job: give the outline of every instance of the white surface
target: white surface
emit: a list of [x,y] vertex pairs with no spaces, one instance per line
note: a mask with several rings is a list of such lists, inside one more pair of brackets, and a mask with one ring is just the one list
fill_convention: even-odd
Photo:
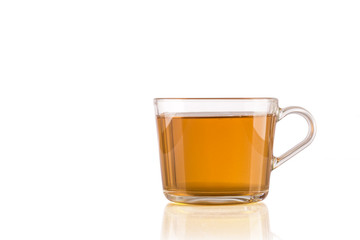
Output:
[[[359,226],[360,142],[360,89],[358,85],[360,78],[360,7],[358,1],[253,1],[249,4],[238,1],[71,1],[0,1],[0,239],[160,239],[162,232],[170,231],[164,216],[170,215],[165,209],[168,202],[162,194],[159,161],[152,98],[157,97],[239,97],[266,96],[279,98],[281,106],[298,105],[308,109],[316,117],[318,128],[317,137],[311,146],[273,172],[269,197],[263,202],[266,206],[265,218],[258,218],[247,215],[230,216],[218,214],[222,209],[214,208],[213,221],[229,221],[215,229],[213,224],[199,226],[201,233],[197,232],[196,224],[203,224],[189,217],[190,226],[183,223],[186,216],[182,215],[168,224],[177,224],[177,239],[189,234],[186,239],[211,238],[226,239],[240,234],[252,234],[253,239],[271,239],[273,233],[281,239],[360,239]],[[289,116],[277,125],[275,152],[279,155],[306,134],[306,123],[300,118]],[[267,216],[270,232],[260,237],[257,230]],[[244,228],[251,219],[253,227]]]

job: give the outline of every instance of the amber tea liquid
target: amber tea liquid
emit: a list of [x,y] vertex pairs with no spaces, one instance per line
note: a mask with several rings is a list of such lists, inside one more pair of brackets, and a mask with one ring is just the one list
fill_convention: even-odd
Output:
[[255,115],[250,113],[167,113],[157,116],[157,121],[160,149],[162,177],[165,195],[170,199],[168,195],[173,197],[192,196],[257,196],[263,199],[267,195],[271,168],[272,148],[276,118],[274,114]]

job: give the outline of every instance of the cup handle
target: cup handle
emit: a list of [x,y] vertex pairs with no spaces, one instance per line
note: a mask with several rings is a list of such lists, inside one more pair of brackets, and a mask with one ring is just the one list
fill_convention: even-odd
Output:
[[273,157],[272,164],[272,170],[276,169],[278,167],[311,144],[314,138],[316,133],[316,124],[314,119],[312,115],[306,110],[304,108],[291,106],[293,107],[282,108],[279,108],[278,114],[277,121],[279,121],[289,114],[297,114],[305,118],[308,124],[308,133],[306,137],[299,143],[283,154],[279,157]]

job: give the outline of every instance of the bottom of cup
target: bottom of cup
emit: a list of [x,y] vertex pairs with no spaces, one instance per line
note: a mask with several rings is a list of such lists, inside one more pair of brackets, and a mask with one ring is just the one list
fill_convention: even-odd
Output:
[[196,204],[205,204],[209,205],[222,204],[240,204],[258,202],[264,200],[268,194],[268,191],[252,193],[252,194],[247,193],[246,195],[227,195],[215,196],[213,195],[209,196],[203,195],[199,196],[191,195],[193,196],[187,195],[182,195],[175,193],[177,192],[170,191],[166,191],[165,189],[164,193],[167,199],[173,202],[179,203]]

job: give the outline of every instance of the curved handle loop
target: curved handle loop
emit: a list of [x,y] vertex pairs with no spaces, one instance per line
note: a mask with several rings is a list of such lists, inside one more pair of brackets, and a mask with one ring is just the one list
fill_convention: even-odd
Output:
[[310,145],[310,143],[314,140],[316,132],[316,125],[315,121],[313,117],[308,111],[303,108],[299,107],[288,107],[283,109],[280,108],[278,113],[278,117],[277,121],[279,121],[289,114],[297,114],[305,118],[308,124],[308,133],[304,140],[303,140],[299,143],[283,154],[279,157],[273,157],[272,167],[272,171],[278,167],[295,155]]

